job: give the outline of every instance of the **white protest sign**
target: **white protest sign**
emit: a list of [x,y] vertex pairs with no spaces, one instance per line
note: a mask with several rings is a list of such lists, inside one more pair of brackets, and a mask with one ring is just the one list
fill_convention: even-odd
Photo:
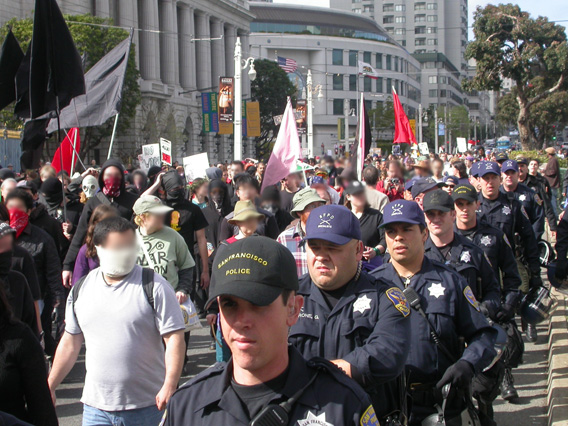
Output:
[[171,166],[172,164],[171,146],[171,142],[170,141],[163,138],[160,138],[160,139],[161,161]]
[[198,154],[186,157],[183,158],[183,162],[184,172],[188,183],[198,178],[206,178],[206,169],[209,168],[209,164],[207,152]]
[[142,146],[142,151],[140,163],[140,167],[143,171],[147,173],[152,166],[156,166],[161,167],[160,150],[160,144],[149,144]]
[[457,142],[457,147],[458,151],[462,153],[467,151],[467,143],[466,138],[456,138]]
[[417,144],[419,145],[419,149],[420,153],[424,155],[428,155],[429,154],[429,150],[428,145],[426,142],[424,142]]

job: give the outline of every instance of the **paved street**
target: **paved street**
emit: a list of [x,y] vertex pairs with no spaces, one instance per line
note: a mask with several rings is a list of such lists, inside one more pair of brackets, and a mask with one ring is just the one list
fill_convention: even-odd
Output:
[[[498,398],[495,404],[496,418],[498,425],[533,426],[547,426],[546,409],[547,349],[547,340],[544,336],[548,329],[548,322],[539,327],[539,341],[535,344],[525,342],[526,351],[524,357],[524,363],[514,374],[520,398],[517,404],[510,404]],[[79,401],[84,378],[84,357],[82,357],[66,380],[57,391],[58,403],[57,409],[61,426],[80,426],[82,407]],[[183,377],[182,382],[215,362],[214,351],[209,349],[210,339],[208,329],[205,327],[199,331],[192,333],[190,345],[190,368],[189,375]]]

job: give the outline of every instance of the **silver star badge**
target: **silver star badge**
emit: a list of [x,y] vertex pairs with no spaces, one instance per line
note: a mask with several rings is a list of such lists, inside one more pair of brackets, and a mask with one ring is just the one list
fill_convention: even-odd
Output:
[[511,210],[509,206],[504,206],[502,210],[502,213],[505,215],[509,215],[511,214]]
[[491,245],[491,240],[490,236],[486,235],[481,238],[480,243],[481,244],[485,246],[487,246]]
[[363,295],[357,299],[353,305],[353,312],[360,312],[362,315],[367,309],[368,311],[371,307],[371,303],[372,299],[368,298],[367,295]]
[[469,263],[471,260],[471,253],[470,255],[469,251],[465,251],[461,254],[460,261],[461,261],[465,263]]
[[430,296],[438,298],[441,296],[443,296],[445,291],[445,287],[443,287],[441,283],[432,283],[428,290],[430,294]]
[[526,194],[521,194],[519,197],[519,201],[523,202],[526,201],[527,197]]

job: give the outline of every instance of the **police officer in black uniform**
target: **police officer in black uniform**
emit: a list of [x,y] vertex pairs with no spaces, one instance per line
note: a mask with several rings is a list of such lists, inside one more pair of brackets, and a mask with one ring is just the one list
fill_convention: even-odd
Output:
[[359,385],[331,363],[321,359],[306,361],[287,341],[289,327],[295,324],[303,304],[303,298],[297,295],[298,283],[295,260],[286,247],[266,237],[254,236],[223,247],[216,256],[213,269],[209,303],[218,300],[223,336],[234,356],[228,362],[217,364],[197,376],[177,391],[170,400],[162,421],[162,425],[256,425],[333,425],[378,426],[377,418],[368,396]]
[[483,250],[473,244],[464,237],[454,231],[456,213],[452,197],[442,189],[426,194],[423,201],[423,207],[429,232],[429,236],[425,246],[425,256],[432,260],[437,261],[451,267],[463,276],[472,290],[476,298],[481,304],[482,312],[491,318],[495,318],[497,313],[500,309],[500,286],[497,280],[497,276]]
[[330,205],[318,207],[312,211],[306,225],[306,249],[309,273],[301,278],[298,294],[304,296],[304,304],[296,324],[291,327],[289,341],[307,360],[318,355],[334,363],[366,389],[370,394],[379,419],[385,418],[394,411],[403,409],[397,390],[402,391],[403,387],[397,388],[396,379],[403,371],[410,344],[410,309],[401,290],[391,284],[379,283],[362,269],[362,255],[364,250],[359,222],[356,216],[344,206]]
[[[424,245],[428,237],[424,214],[414,201],[398,200],[386,205],[384,212],[384,223],[387,246],[391,257],[390,262],[374,270],[371,274],[389,285],[395,285],[405,292],[409,303],[416,311],[411,314],[412,336],[410,353],[406,362],[406,370],[412,402],[410,425],[420,425],[423,419],[438,412],[434,405],[443,406],[439,390],[449,383],[452,389],[446,408],[446,421],[459,416],[472,403],[468,393],[473,377],[489,364],[495,356],[494,344],[496,333],[490,326],[481,312],[472,290],[458,273],[444,265],[424,257]],[[467,344],[465,351],[461,342],[462,337]]]

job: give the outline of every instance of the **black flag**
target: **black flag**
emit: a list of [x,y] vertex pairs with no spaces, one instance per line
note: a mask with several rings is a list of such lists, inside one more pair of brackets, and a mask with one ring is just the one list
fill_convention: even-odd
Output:
[[[68,106],[60,112],[60,128],[84,127],[97,126],[105,123],[109,118],[118,114],[122,98],[122,91],[128,60],[132,37],[132,34],[120,43],[100,60],[85,74],[86,94],[74,98]],[[52,119],[48,126],[48,133],[56,132],[58,124],[56,119]]]
[[1,110],[11,103],[16,100],[15,77],[19,67],[24,57],[24,54],[10,28],[0,51],[0,110]]
[[85,93],[85,83],[81,59],[59,8],[55,0],[36,0],[35,5],[33,32],[31,44],[29,97],[30,101],[30,117],[34,119],[43,116],[48,113],[59,111],[70,103],[73,98]]
[[22,169],[39,169],[41,156],[46,138],[47,137],[46,128],[49,118],[41,118],[34,120],[29,120],[25,123],[24,128],[23,137],[21,142],[22,150],[20,161]]
[[30,117],[29,81],[30,71],[30,66],[31,44],[27,50],[25,55],[19,66],[15,79],[16,102],[14,110],[14,114],[21,119],[29,119]]

